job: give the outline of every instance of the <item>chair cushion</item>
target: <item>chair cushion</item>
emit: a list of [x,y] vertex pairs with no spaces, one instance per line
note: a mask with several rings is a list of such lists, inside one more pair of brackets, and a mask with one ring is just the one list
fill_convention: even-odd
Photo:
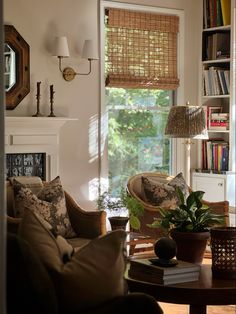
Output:
[[179,202],[178,196],[176,192],[176,188],[179,187],[186,197],[188,194],[188,187],[183,177],[182,173],[179,173],[179,174],[167,183],[157,182],[159,181],[143,176],[142,177],[142,183],[145,195],[146,202],[150,203],[152,205],[161,207],[169,209],[174,209],[178,206]]
[[16,217],[22,217],[25,209],[27,207],[31,208],[40,214],[53,228],[57,234],[62,236],[68,238],[76,236],[76,233],[74,232],[70,222],[66,207],[65,195],[61,183],[60,178],[56,177],[55,179],[45,184],[38,193],[37,196],[28,188],[23,184],[21,184],[18,180],[14,179],[13,182],[14,195],[15,201]]

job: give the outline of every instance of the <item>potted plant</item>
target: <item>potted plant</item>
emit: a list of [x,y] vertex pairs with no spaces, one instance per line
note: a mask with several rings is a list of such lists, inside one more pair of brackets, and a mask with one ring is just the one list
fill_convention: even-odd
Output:
[[[99,195],[97,202],[98,208],[102,210],[108,210],[112,213],[114,213],[114,215],[108,218],[111,224],[112,230],[119,228],[126,229],[126,225],[129,220],[131,228],[136,229],[136,230],[140,229],[140,222],[139,217],[143,215],[144,211],[143,205],[136,199],[129,195],[125,189],[121,187],[120,195],[117,197],[112,196],[111,192],[106,191]],[[128,212],[128,216],[121,216],[121,213],[125,211],[126,208]]]
[[177,189],[178,197],[180,201],[179,206],[173,210],[169,210],[160,208],[160,213],[162,217],[155,219],[153,223],[148,226],[154,228],[161,227],[167,230],[168,234],[174,239],[177,245],[177,253],[176,255],[177,259],[195,263],[201,263],[206,247],[207,242],[210,237],[210,233],[209,228],[213,226],[223,224],[224,222],[224,215],[215,214],[208,205],[203,204],[202,200],[204,193],[203,191],[192,191],[186,199],[185,198],[182,191],[178,188]]

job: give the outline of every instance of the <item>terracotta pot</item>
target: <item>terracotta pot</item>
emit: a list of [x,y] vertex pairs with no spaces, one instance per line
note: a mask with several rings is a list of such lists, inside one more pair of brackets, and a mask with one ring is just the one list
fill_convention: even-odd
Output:
[[207,241],[210,237],[210,232],[207,231],[203,232],[179,232],[174,229],[172,230],[171,230],[170,234],[172,238],[176,243],[177,247],[177,252],[176,257],[177,259],[193,263],[201,264],[203,259],[204,254],[206,247]]
[[112,231],[113,230],[121,229],[126,230],[126,226],[129,220],[129,217],[117,216],[112,216],[114,217],[109,217],[108,219],[110,223]]

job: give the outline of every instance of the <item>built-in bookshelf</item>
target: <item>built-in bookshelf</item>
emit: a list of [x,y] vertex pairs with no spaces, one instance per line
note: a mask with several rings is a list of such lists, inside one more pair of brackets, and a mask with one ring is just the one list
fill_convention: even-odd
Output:
[[236,9],[235,0],[203,0],[203,18],[202,41],[202,50],[200,76],[201,80],[201,90],[199,96],[199,101],[204,108],[209,139],[203,140],[198,142],[199,155],[198,168],[193,171],[192,176],[192,183],[193,189],[201,189],[205,191],[205,198],[212,201],[221,200],[229,200],[231,206],[235,206],[235,105],[235,69],[236,59],[235,44],[235,11]]

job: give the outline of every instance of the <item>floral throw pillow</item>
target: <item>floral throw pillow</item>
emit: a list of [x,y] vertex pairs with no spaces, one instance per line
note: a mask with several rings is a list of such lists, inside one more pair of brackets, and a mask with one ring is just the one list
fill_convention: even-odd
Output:
[[59,177],[56,177],[55,179],[45,185],[40,191],[37,195],[33,194],[31,190],[15,180],[13,185],[15,202],[16,214],[17,217],[23,217],[25,207],[30,208],[41,215],[52,227],[58,235],[60,235],[66,238],[70,238],[76,236],[76,233],[74,232],[70,222],[66,207],[65,195]]
[[146,201],[152,205],[170,209],[175,209],[178,201],[178,198],[174,187],[170,186],[167,184],[155,182],[152,180],[146,177],[142,177],[142,182],[146,199]]
[[172,186],[176,189],[178,187],[180,188],[186,198],[189,194],[189,188],[184,178],[182,173],[180,173],[176,175],[176,177],[171,180],[168,184],[168,185]]
[[142,179],[142,183],[145,195],[146,201],[152,205],[161,207],[169,209],[175,209],[179,204],[179,200],[178,195],[176,190],[178,186],[182,191],[186,198],[187,197],[189,193],[188,191],[188,187],[183,177],[182,173],[179,173],[178,175],[167,183],[160,183],[158,182],[143,176]]

